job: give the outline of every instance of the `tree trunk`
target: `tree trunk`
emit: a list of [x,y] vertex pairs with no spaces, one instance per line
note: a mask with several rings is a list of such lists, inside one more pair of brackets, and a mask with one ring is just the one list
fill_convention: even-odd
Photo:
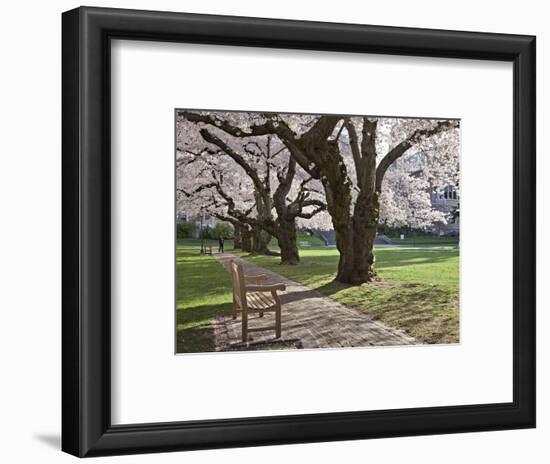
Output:
[[277,238],[278,243],[281,253],[281,264],[286,265],[296,265],[300,262],[296,240],[296,224],[294,219],[289,221],[279,218],[279,224]]
[[241,249],[246,252],[252,252],[252,236],[250,231],[245,227],[244,226],[241,230]]
[[266,233],[261,228],[256,227],[251,231],[252,243],[252,253],[257,254],[262,254],[269,255],[273,253],[269,251],[268,245],[272,237],[271,234]]
[[356,262],[354,242],[355,235],[353,234],[351,211],[352,200],[351,183],[348,178],[346,168],[344,164],[339,162],[341,159],[337,145],[333,144],[328,144],[329,152],[326,158],[323,167],[323,172],[327,174],[321,179],[324,187],[327,204],[327,210],[331,217],[336,237],[336,246],[339,252],[339,259],[337,272],[335,280],[344,283],[355,284],[359,283],[357,274],[354,268]]
[[347,226],[343,223],[336,229],[337,239],[337,246],[340,252],[340,259],[336,281],[356,285],[372,281],[376,274],[374,267],[374,254],[373,249],[378,221],[379,205],[378,196],[375,192],[369,195],[361,193],[357,199],[351,220]]
[[336,280],[343,283],[358,285],[371,281],[375,275],[373,247],[379,215],[379,192],[376,188],[376,161],[375,138],[377,122],[365,118],[362,131],[361,149],[359,145],[357,135],[355,130],[351,123],[347,124],[351,149],[353,154],[356,173],[358,194],[352,212],[352,186],[347,174],[346,168],[336,147],[329,144],[329,161],[323,167],[323,172],[331,171],[322,179],[327,195],[327,203],[333,222],[336,234],[336,241],[340,256]]
[[242,249],[242,228],[240,227],[234,227],[234,249]]
[[363,191],[359,196],[355,205],[352,223],[352,227],[354,250],[354,272],[351,279],[353,283],[358,283],[369,282],[376,275],[374,269],[374,257],[373,248],[378,222],[378,202],[376,193],[366,194]]
[[376,226],[378,218],[378,197],[373,193],[366,193],[364,189],[359,193],[352,215],[352,203],[351,184],[345,181],[347,175],[335,161],[335,166],[329,171],[330,175],[326,176],[323,180],[327,201],[327,208],[332,220],[336,236],[336,245],[340,255],[337,272],[335,279],[339,282],[354,285],[358,285],[371,281],[375,273],[373,268],[374,264],[373,246],[376,233]]
[[353,242],[354,236],[348,222],[346,224],[342,223],[336,223],[333,218],[333,223],[335,228],[336,238],[336,246],[339,252],[339,259],[336,277],[335,280],[342,283],[355,284],[357,279],[356,278],[354,270],[354,263],[356,262],[354,244]]
[[376,234],[376,228],[367,224],[355,222],[355,217],[353,221],[354,225],[351,229],[337,231],[336,241],[340,256],[337,274],[335,279],[340,282],[355,285],[359,285],[363,283],[370,282],[376,274],[374,270],[374,258],[373,247]]

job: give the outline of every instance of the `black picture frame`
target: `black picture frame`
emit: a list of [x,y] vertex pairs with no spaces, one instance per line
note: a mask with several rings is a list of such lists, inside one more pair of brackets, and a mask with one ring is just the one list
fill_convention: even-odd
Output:
[[[535,37],[527,36],[236,17],[81,7],[62,14],[62,234],[62,450],[77,456],[89,456],[356,439],[524,428],[535,427],[535,41]],[[437,407],[161,423],[111,425],[110,304],[111,288],[110,231],[110,44],[112,39],[179,42],[277,48],[509,61],[513,62],[513,250],[505,251],[513,264],[513,402],[507,403]]]

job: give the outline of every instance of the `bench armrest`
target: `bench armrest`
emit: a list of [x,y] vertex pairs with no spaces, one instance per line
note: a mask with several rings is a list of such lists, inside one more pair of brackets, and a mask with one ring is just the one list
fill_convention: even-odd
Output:
[[284,284],[278,283],[280,284],[264,285],[246,285],[245,287],[245,291],[252,292],[273,292],[278,290],[283,291],[287,288]]
[[261,275],[245,275],[244,277],[245,281],[246,281],[260,282],[265,280],[269,277],[267,275],[263,274]]

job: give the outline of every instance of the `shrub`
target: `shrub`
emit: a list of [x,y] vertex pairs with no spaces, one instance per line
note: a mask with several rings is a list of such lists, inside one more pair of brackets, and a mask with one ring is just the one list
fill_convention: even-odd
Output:
[[217,223],[211,230],[211,238],[216,239],[223,235],[224,239],[232,239],[234,235],[234,231],[233,227],[229,224],[225,223]]
[[199,234],[199,238],[206,239],[210,239],[214,238],[212,235],[212,227],[211,229],[208,225],[204,226]]
[[195,225],[191,223],[186,223],[184,224],[177,224],[176,235],[178,240],[179,239],[184,239],[191,238],[193,235],[195,231]]

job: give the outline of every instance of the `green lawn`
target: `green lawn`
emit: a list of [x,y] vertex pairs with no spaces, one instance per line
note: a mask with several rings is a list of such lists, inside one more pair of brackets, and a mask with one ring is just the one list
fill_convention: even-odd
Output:
[[459,237],[452,237],[424,236],[418,236],[406,235],[402,241],[399,236],[387,236],[391,241],[397,244],[402,243],[407,244],[416,243],[414,244],[430,243],[453,244],[459,244]]
[[281,266],[277,257],[255,256],[243,256],[248,260],[310,287],[342,303],[365,311],[374,318],[394,327],[400,328],[425,343],[458,343],[459,321],[459,258],[457,250],[439,249],[434,247],[429,250],[420,250],[400,248],[376,249],[376,267],[381,280],[360,286],[347,286],[333,281],[339,253],[333,248],[301,250],[301,264],[297,266]]
[[[300,249],[304,249],[321,247],[325,247],[325,243],[319,237],[315,236],[311,236],[307,234],[298,232],[296,237],[297,247]],[[269,249],[275,251],[279,251],[277,240],[274,236],[269,243]]]
[[213,340],[211,320],[216,314],[230,314],[232,296],[230,275],[223,268],[212,256],[199,254],[197,246],[178,246],[176,250],[176,327],[177,353],[213,351]]
[[[380,280],[357,287],[344,285],[333,281],[338,255],[336,248],[321,248],[301,249],[300,254],[302,262],[297,266],[281,266],[278,257],[256,256],[240,253],[242,257],[310,287],[342,303],[365,311],[374,318],[394,327],[400,328],[425,343],[458,343],[459,321],[459,259],[457,250],[446,248],[430,247],[424,251],[411,248],[378,248],[375,252]],[[199,255],[196,245],[177,246],[177,323],[177,352],[205,352],[213,350],[213,339],[211,321],[216,314],[230,315],[231,311],[231,287],[230,276],[212,256]]]
[[318,247],[324,247],[325,245],[324,241],[320,237],[316,236],[311,236],[305,233],[298,232],[296,240],[299,248]]
[[[323,241],[317,236],[310,236],[304,233],[297,233],[297,240],[298,248],[307,248],[324,247],[325,245]],[[190,238],[186,239],[180,239],[176,241],[176,245],[179,246],[200,247],[201,243],[201,239]],[[219,243],[214,239],[204,239],[203,242],[205,246],[212,246],[213,251],[217,251]],[[269,248],[276,251],[280,251],[276,239],[274,236],[269,243]],[[233,239],[227,239],[224,243],[224,247],[227,252],[233,250]]]

